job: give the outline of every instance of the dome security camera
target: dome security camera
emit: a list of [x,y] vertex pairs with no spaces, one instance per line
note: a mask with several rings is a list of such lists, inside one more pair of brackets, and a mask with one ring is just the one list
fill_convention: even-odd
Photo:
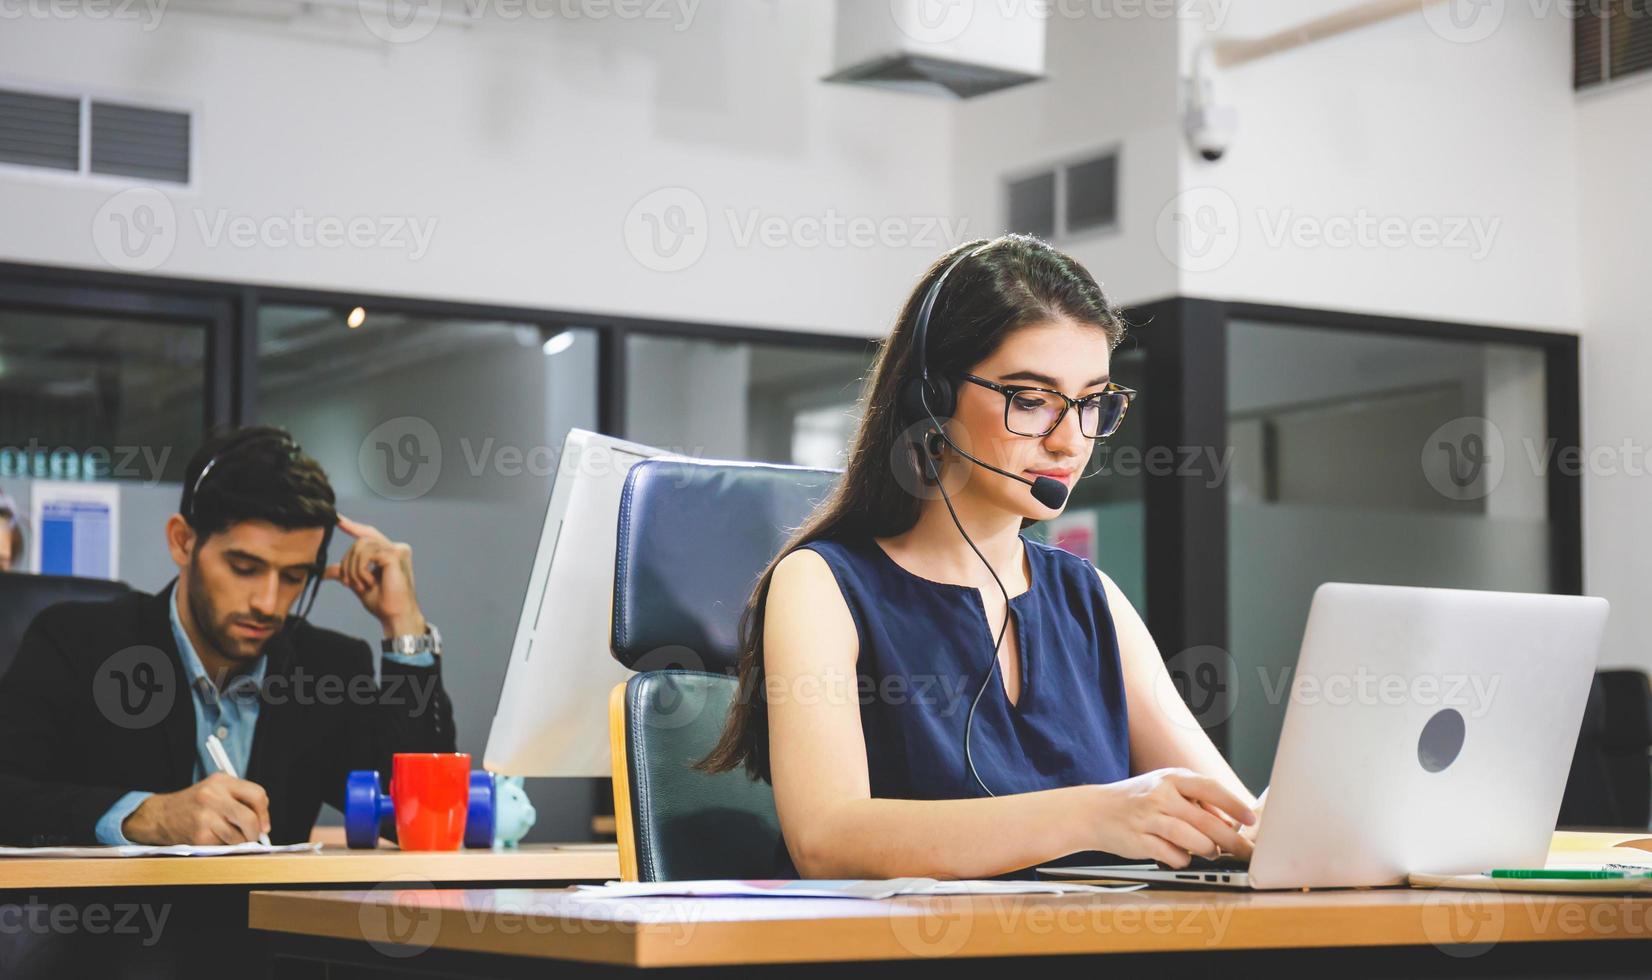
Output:
[[1192,149],[1206,162],[1217,162],[1223,158],[1232,144],[1237,127],[1237,110],[1230,106],[1200,106],[1188,108],[1184,122],[1185,134]]
[[1191,148],[1206,162],[1217,162],[1225,156],[1232,144],[1237,128],[1237,111],[1234,107],[1219,104],[1216,95],[1212,52],[1207,44],[1195,54],[1192,72],[1184,81],[1186,100],[1183,123],[1185,135]]

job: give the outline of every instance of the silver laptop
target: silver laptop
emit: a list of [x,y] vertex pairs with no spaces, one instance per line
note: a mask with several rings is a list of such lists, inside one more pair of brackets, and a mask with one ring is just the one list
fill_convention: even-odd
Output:
[[1216,887],[1272,889],[1395,885],[1412,872],[1474,873],[1497,867],[1541,867],[1547,856],[1597,659],[1609,604],[1602,598],[1326,583],[1315,591],[1270,781],[1265,811],[1248,866],[1218,862],[1178,870],[1153,864],[1039,868],[1048,876],[1121,879]]

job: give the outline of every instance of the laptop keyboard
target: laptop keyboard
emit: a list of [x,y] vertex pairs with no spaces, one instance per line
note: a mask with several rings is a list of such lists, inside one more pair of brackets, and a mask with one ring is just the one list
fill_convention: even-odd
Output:
[[1225,855],[1217,859],[1211,859],[1199,856],[1193,856],[1189,865],[1185,868],[1174,868],[1161,862],[1159,864],[1160,869],[1172,871],[1214,871],[1243,872],[1248,870],[1248,860],[1229,855]]

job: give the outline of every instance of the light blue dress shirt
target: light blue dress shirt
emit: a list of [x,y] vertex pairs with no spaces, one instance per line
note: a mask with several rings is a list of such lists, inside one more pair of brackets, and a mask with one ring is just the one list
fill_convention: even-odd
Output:
[[[196,738],[196,751],[192,782],[199,782],[216,769],[206,751],[205,740],[208,734],[216,733],[238,775],[244,778],[247,772],[261,703],[260,692],[267,667],[267,657],[261,654],[252,670],[234,679],[221,692],[207,674],[179,618],[177,594],[175,590],[168,602],[172,633],[184,667],[193,703]],[[152,794],[148,791],[133,791],[125,794],[101,816],[95,826],[96,840],[105,845],[127,845],[133,843],[122,834],[123,821]],[[382,654],[395,662],[411,666],[428,667],[434,663],[434,655],[428,651],[410,656]]]

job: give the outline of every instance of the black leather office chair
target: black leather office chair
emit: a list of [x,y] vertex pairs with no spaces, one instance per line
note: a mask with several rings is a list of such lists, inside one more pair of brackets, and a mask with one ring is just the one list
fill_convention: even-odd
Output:
[[0,676],[9,668],[23,635],[36,615],[47,607],[60,602],[76,600],[109,600],[127,592],[130,588],[123,582],[62,576],[13,573],[0,573]]
[[1646,672],[1637,670],[1607,670],[1595,674],[1560,813],[1559,825],[1576,827],[1647,827],[1652,815],[1652,692]]
[[770,785],[749,779],[743,771],[708,776],[690,767],[716,745],[734,696],[738,623],[758,576],[836,480],[838,472],[787,466],[657,459],[640,462],[629,472],[622,497],[618,527],[612,634],[612,655],[638,673],[612,692],[610,710],[616,826],[623,879],[644,881],[774,877],[780,837]]

